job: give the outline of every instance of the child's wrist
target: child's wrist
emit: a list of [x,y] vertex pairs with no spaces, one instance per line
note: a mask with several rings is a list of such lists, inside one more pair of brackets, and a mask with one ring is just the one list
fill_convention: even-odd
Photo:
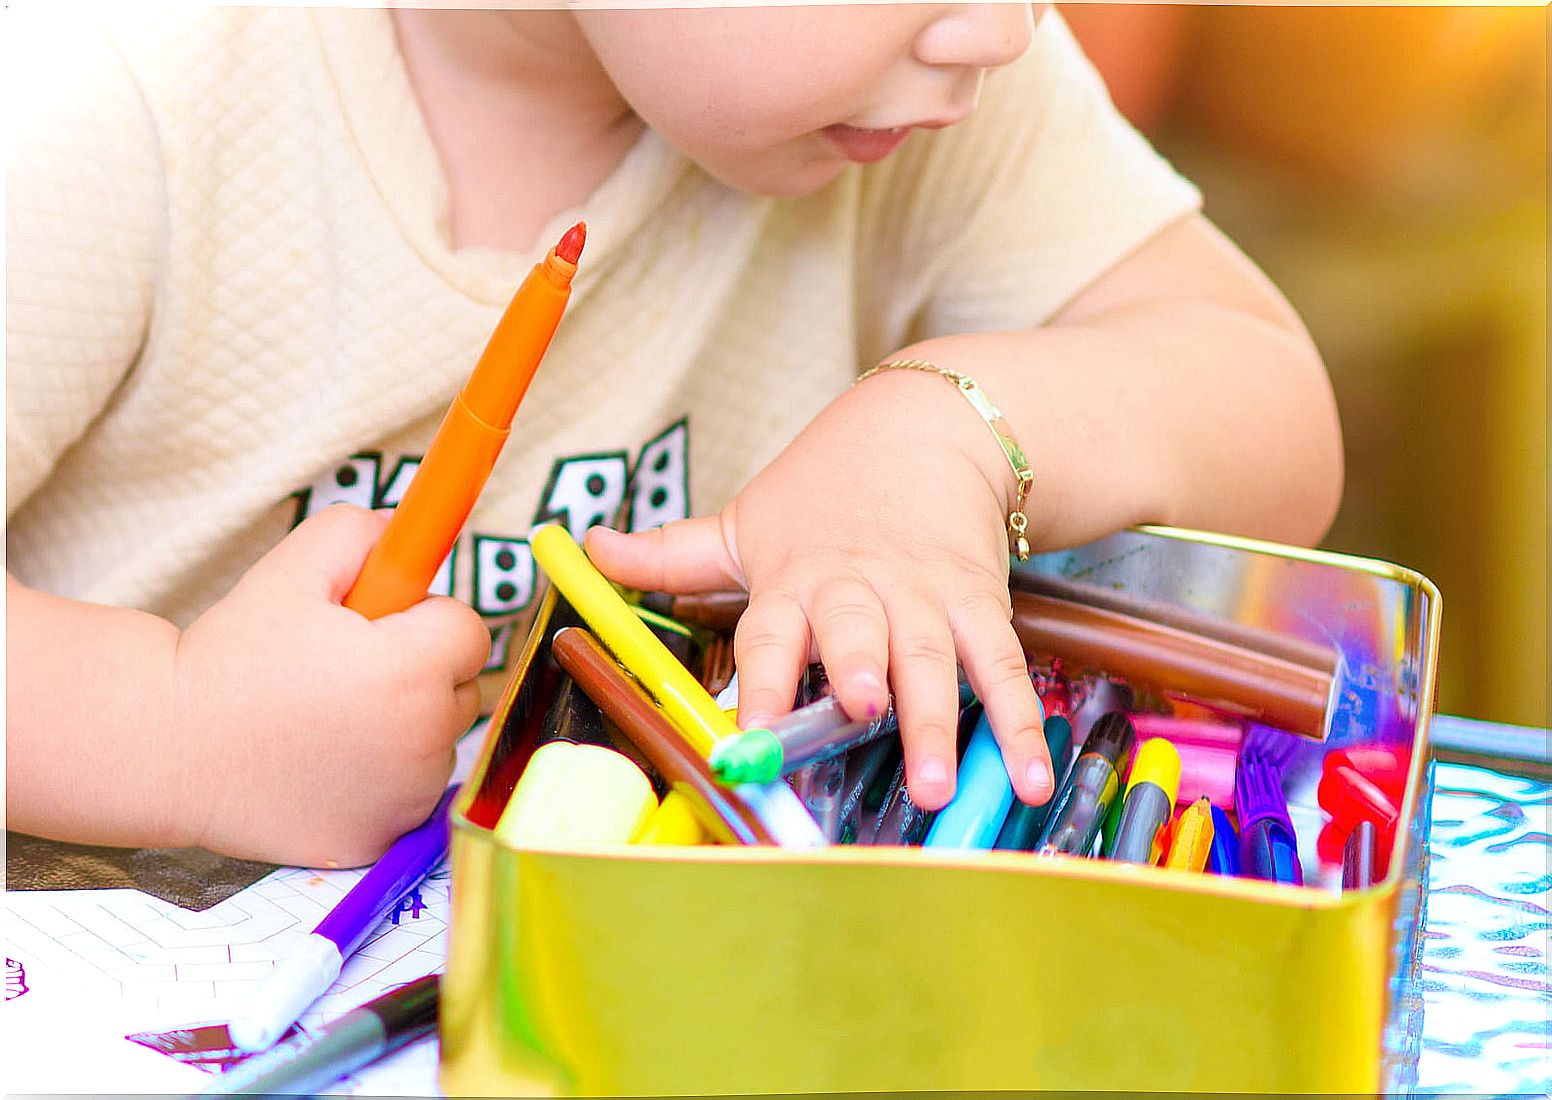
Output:
[[976,468],[995,500],[1009,534],[1010,552],[1020,549],[1019,538],[1026,538],[1026,514],[1034,474],[1010,428],[975,379],[961,372],[942,368],[929,360],[905,359],[902,355],[860,374],[856,391],[874,390],[882,401],[886,387],[892,391],[890,398],[899,403],[889,416],[911,424],[910,439],[913,445],[934,448],[945,455],[956,454]]

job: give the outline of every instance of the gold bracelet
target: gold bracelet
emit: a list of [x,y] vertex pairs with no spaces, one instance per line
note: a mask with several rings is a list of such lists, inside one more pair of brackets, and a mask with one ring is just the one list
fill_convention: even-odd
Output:
[[883,362],[863,371],[853,383],[859,383],[882,371],[897,369],[913,370],[936,374],[952,382],[992,429],[1017,479],[1015,504],[1007,519],[1012,549],[1020,561],[1028,560],[1030,547],[1026,536],[1027,520],[1024,510],[1034,476],[1027,458],[1013,436],[1005,418],[974,380],[968,376],[921,359],[903,359]]

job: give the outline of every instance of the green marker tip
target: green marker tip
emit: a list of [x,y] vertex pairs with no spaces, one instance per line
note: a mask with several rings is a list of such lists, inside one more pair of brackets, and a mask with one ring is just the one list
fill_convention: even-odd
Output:
[[759,728],[747,730],[735,737],[729,738],[715,745],[708,761],[711,770],[718,781],[730,786],[748,783],[771,783],[781,777],[784,754],[780,741],[771,731]]

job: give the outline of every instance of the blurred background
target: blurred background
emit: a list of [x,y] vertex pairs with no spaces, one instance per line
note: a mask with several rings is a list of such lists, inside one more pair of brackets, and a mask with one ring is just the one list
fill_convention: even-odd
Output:
[[1061,4],[1061,10],[1107,81],[1118,105],[1206,195],[1206,213],[1265,269],[1303,315],[1331,371],[1344,426],[1348,472],[1344,504],[1325,547],[1415,567],[1440,586],[1444,608],[1438,708],[1444,712],[1506,722],[1548,725],[1546,282],[1546,74],[1548,13],[1544,8],[1167,6],[1107,4]]

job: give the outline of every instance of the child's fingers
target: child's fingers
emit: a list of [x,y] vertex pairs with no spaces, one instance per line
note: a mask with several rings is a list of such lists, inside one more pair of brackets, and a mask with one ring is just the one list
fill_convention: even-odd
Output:
[[1024,653],[1010,624],[1005,605],[994,595],[979,592],[964,599],[951,623],[961,663],[983,706],[1000,748],[1015,792],[1022,801],[1034,805],[1043,804],[1051,796],[1054,784],[1048,750],[1043,733],[1043,710],[1029,674]]
[[943,611],[934,599],[908,594],[889,602],[886,607],[889,621],[890,682],[893,687],[904,749],[909,790],[913,800],[922,809],[937,810],[947,803],[954,793],[958,720],[956,663],[952,636]]
[[808,620],[832,690],[852,720],[872,719],[882,713],[888,702],[887,671],[889,624],[879,597],[870,585],[858,577],[843,577],[824,582],[809,600]]
[[291,589],[339,603],[354,583],[369,552],[387,525],[390,513],[371,511],[349,504],[334,504],[310,517],[288,534],[254,565],[250,573],[284,572]]
[[[481,695],[478,680],[470,680],[459,684],[454,689],[454,704],[457,723],[458,737],[471,728],[480,715]],[[456,739],[454,753],[456,762]]]
[[808,623],[800,604],[788,592],[763,591],[752,593],[749,603],[736,628],[734,642],[735,663],[738,670],[739,724],[745,728],[760,725],[791,710],[798,684],[807,660],[809,645]]
[[708,516],[670,522],[658,528],[628,534],[598,526],[589,529],[584,543],[589,557],[602,573],[620,584],[640,590],[688,593],[746,588],[732,547],[726,538],[720,516]]
[[438,596],[425,599],[402,612],[387,615],[377,621],[378,628],[395,636],[404,647],[446,674],[453,683],[460,684],[473,679],[483,670],[491,649],[491,636],[481,617],[467,605],[450,597]]

